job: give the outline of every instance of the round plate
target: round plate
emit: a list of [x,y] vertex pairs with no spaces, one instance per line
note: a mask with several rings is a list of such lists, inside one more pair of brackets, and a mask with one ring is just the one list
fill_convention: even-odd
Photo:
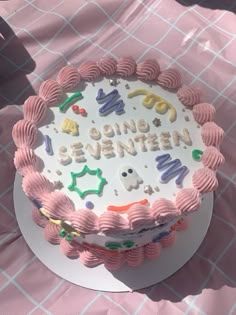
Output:
[[126,265],[119,270],[114,272],[108,271],[103,265],[93,268],[88,268],[81,264],[79,259],[72,260],[63,255],[57,245],[52,245],[45,240],[43,236],[43,229],[34,223],[31,216],[33,206],[22,191],[21,182],[21,177],[18,173],[15,178],[14,189],[14,203],[17,220],[22,233],[28,245],[40,261],[48,268],[56,274],[70,282],[89,289],[116,292],[131,291],[147,287],[157,283],[165,279],[174,273],[184,265],[195,253],[204,239],[210,223],[213,209],[213,192],[205,195],[200,211],[193,213],[189,216],[189,228],[185,231],[178,232],[176,243],[173,247],[162,250],[160,257],[154,260],[147,260],[139,267],[135,268],[131,268]]

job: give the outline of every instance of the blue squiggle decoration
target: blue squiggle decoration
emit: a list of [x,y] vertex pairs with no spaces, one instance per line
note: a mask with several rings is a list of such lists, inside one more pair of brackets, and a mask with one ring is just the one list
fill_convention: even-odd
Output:
[[100,115],[105,116],[109,114],[114,111],[115,111],[116,114],[121,114],[124,112],[124,108],[125,104],[124,104],[123,100],[119,100],[120,96],[117,89],[112,90],[110,93],[106,94],[103,91],[103,89],[99,89],[98,92],[96,99],[99,104],[103,104],[102,107],[100,107],[99,111]]
[[178,159],[174,159],[176,160],[169,161],[171,158],[170,154],[164,154],[160,156],[159,156],[155,159],[158,163],[157,164],[157,169],[160,170],[165,170],[163,174],[161,176],[161,182],[163,183],[167,183],[173,178],[177,176],[175,182],[178,187],[181,187],[184,178],[190,170],[185,166],[182,166],[182,162]]

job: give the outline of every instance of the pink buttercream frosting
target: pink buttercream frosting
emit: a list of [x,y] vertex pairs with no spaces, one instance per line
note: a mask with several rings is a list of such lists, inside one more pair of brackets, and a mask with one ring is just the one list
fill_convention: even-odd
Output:
[[120,215],[113,212],[104,212],[99,218],[99,228],[103,233],[107,235],[111,234],[115,232],[119,232],[130,229],[127,221]]
[[170,221],[181,214],[182,213],[178,210],[173,202],[169,200],[164,198],[159,198],[161,199],[157,199],[153,204],[151,208],[152,210],[152,214],[157,221],[162,224]]
[[22,147],[24,148],[20,148],[15,152],[14,159],[14,163],[17,170],[22,176],[24,176],[28,173],[30,173],[36,171],[37,165],[37,159],[35,154],[33,150],[27,147]]
[[201,133],[203,142],[208,146],[219,146],[221,143],[223,139],[224,132],[223,129],[218,126],[213,122],[208,122],[203,125]]
[[156,80],[160,72],[160,67],[156,60],[146,60],[138,64],[137,65],[136,73],[138,78],[139,79],[143,81],[149,81]]
[[136,267],[142,264],[142,263],[144,259],[144,246],[136,248],[126,251],[125,254],[125,258],[128,265],[132,267]]
[[18,148],[27,147],[32,147],[34,144],[37,138],[37,128],[34,123],[31,122],[27,120],[23,119],[24,120],[19,120],[14,126],[12,132],[12,136],[15,143]]
[[107,269],[113,271],[111,270],[116,270],[120,269],[123,265],[125,261],[125,257],[124,253],[120,253],[117,255],[105,255],[104,258],[104,264]]
[[99,77],[100,73],[99,67],[97,66],[96,62],[90,61],[89,61],[80,65],[79,69],[78,70],[80,74],[82,79],[89,82],[93,81]]
[[201,203],[201,199],[200,194],[198,190],[194,188],[184,188],[177,193],[176,198],[176,205],[179,210],[184,213],[189,213],[198,210],[199,207]]
[[119,58],[117,65],[117,74],[121,76],[122,77],[127,77],[131,76],[135,73],[136,69],[136,64],[135,60],[131,57],[125,57],[120,59]]
[[184,216],[183,218],[177,221],[174,225],[174,229],[177,231],[182,231],[187,229],[189,225],[189,222],[188,217]]
[[218,181],[216,177],[215,171],[212,170],[206,167],[196,170],[192,177],[193,186],[197,189],[202,193],[210,192],[215,190],[218,186]]
[[37,124],[42,121],[42,120],[45,116],[47,108],[47,104],[41,97],[37,96],[30,96],[25,102],[23,106],[24,119],[28,120],[34,123],[35,124]]
[[60,226],[57,225],[49,221],[44,229],[43,234],[45,239],[50,243],[56,245],[56,244],[60,244],[61,240],[61,237],[59,235],[60,230]]
[[218,149],[212,146],[210,146],[206,148],[206,149],[203,153],[201,159],[202,162],[204,166],[209,168],[213,170],[215,170],[225,163],[225,159],[223,155],[222,155]]
[[68,65],[68,66],[63,67],[60,71],[57,77],[57,81],[58,83],[62,88],[65,92],[68,92],[75,88],[80,82],[81,77],[80,76],[79,72],[73,67]]
[[154,219],[149,208],[146,206],[138,204],[134,204],[134,205],[130,207],[127,214],[128,216],[129,224],[131,229],[135,229],[140,227],[143,226],[151,225],[154,223]]
[[195,105],[193,108],[193,114],[194,118],[198,123],[202,125],[207,122],[213,121],[216,111],[213,105],[212,105],[208,103],[202,103]]
[[42,175],[38,172],[33,172],[28,174],[23,178],[22,185],[23,190],[28,197],[32,199],[36,199],[41,200],[41,199],[44,195],[53,191],[54,187],[52,183],[44,176]]
[[182,104],[186,106],[192,106],[199,103],[200,101],[200,90],[197,88],[193,86],[192,87],[184,85],[185,86],[180,87],[177,93],[177,96]]
[[57,105],[61,100],[63,95],[63,91],[61,86],[56,81],[52,80],[45,80],[41,85],[39,91],[39,96],[45,100],[48,106],[50,106]]
[[77,211],[72,213],[71,213],[68,219],[71,223],[72,227],[81,232],[86,234],[98,232],[98,218],[95,213],[90,210],[86,209],[81,209]]
[[161,72],[158,77],[157,82],[159,85],[165,88],[172,89],[179,88],[181,84],[181,76],[180,72],[176,69],[174,69],[170,68]]
[[117,66],[117,62],[113,57],[107,56],[98,61],[97,64],[99,68],[101,73],[106,76],[109,76],[115,74]]
[[88,250],[84,249],[84,250],[80,252],[80,261],[87,267],[94,267],[100,265],[102,262],[103,264],[103,259],[96,257],[94,253],[93,253]]
[[46,211],[51,217],[57,219],[68,220],[68,217],[75,211],[74,204],[70,198],[66,196],[63,192],[59,191],[56,190],[42,197],[41,200]]
[[45,227],[48,223],[48,221],[45,217],[41,215],[40,211],[35,207],[34,206],[32,213],[32,218],[35,223],[39,226],[41,227]]
[[80,251],[79,251],[81,247],[79,244],[72,240],[73,241],[69,242],[64,238],[60,238],[60,249],[63,254],[68,257],[73,258],[78,258],[80,255]]
[[163,247],[170,247],[174,245],[176,240],[176,231],[171,231],[170,234],[162,238],[160,242]]
[[155,243],[150,243],[144,246],[144,251],[145,257],[149,258],[150,259],[154,259],[160,256],[161,250],[161,246],[159,242]]

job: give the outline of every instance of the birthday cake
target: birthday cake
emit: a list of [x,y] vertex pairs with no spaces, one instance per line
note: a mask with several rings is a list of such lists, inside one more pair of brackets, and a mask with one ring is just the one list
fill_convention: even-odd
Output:
[[25,102],[23,108],[24,118],[15,124],[12,135],[17,148],[14,159],[16,169],[22,176],[23,191],[33,204],[32,218],[43,230],[43,237],[52,244],[58,244],[62,253],[71,258],[78,258],[85,266],[93,267],[103,263],[110,270],[120,269],[125,262],[132,267],[138,266],[146,259],[155,259],[160,255],[162,248],[172,246],[175,242],[177,232],[184,230],[188,225],[188,217],[193,212],[199,210],[204,194],[214,191],[217,187],[216,169],[224,163],[224,158],[219,150],[223,137],[223,130],[213,122],[215,113],[215,107],[208,103],[201,103],[200,92],[197,88],[182,85],[180,73],[174,69],[161,70],[157,60],[147,60],[137,64],[130,56],[117,61],[111,57],[106,57],[96,62],[91,61],[81,64],[77,70],[69,65],[62,69],[55,80],[46,80],[40,87],[38,96],[31,96]]

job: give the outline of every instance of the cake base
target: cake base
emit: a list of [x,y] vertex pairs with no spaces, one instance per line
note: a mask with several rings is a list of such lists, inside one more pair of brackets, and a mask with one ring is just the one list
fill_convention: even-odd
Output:
[[202,243],[208,229],[211,219],[213,208],[213,193],[208,193],[203,200],[200,211],[193,213],[189,216],[189,227],[186,231],[177,232],[177,239],[175,245],[170,248],[163,249],[160,256],[154,260],[147,260],[140,266],[136,268],[131,268],[125,265],[119,271],[110,272],[103,265],[93,268],[88,268],[81,264],[79,259],[72,260],[63,255],[60,251],[59,246],[48,243],[43,237],[43,229],[35,224],[32,220],[32,205],[23,192],[21,186],[21,176],[16,174],[14,186],[14,203],[17,221],[23,236],[26,242],[38,259],[49,269],[56,274],[68,281],[83,287],[95,290],[99,290],[113,292],[120,292],[136,290],[150,286],[159,282],[169,277],[184,265],[194,254]]

